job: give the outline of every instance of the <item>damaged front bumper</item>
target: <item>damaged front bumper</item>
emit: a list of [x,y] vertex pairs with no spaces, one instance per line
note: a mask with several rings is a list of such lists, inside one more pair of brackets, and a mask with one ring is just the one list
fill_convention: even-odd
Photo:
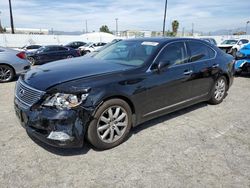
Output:
[[59,110],[54,108],[43,107],[29,108],[28,109],[23,107],[22,102],[15,98],[14,103],[16,113],[22,125],[30,136],[35,138],[47,144],[58,147],[69,148],[78,147],[82,147],[84,143],[84,137],[86,130],[86,126],[90,119],[91,112],[81,107],[79,107],[76,109],[63,110]]

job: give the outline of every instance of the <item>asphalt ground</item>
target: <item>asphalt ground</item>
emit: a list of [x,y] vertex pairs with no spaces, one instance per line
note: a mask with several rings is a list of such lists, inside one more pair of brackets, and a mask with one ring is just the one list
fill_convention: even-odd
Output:
[[13,104],[15,82],[0,84],[0,187],[61,187],[157,187],[210,187],[214,188],[219,187],[250,187],[250,76],[236,77],[233,85],[230,89],[226,98],[220,105],[209,105],[205,103],[201,103],[177,112],[152,120],[133,129],[128,140],[116,148],[104,151],[97,151],[87,144],[81,149],[55,149],[30,138],[20,124],[14,113]]

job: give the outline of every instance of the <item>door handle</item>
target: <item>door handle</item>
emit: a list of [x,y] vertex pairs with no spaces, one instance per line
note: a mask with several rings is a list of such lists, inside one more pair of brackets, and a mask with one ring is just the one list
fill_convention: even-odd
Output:
[[218,68],[219,66],[219,64],[213,64],[212,68]]
[[186,72],[185,70],[183,74],[185,75],[189,75],[193,73],[193,71],[191,70],[188,71],[187,69]]

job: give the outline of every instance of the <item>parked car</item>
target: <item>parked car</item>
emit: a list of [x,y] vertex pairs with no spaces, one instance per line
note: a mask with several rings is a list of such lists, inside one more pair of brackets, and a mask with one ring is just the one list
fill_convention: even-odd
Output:
[[247,44],[247,45],[240,49],[240,51],[236,53],[236,57],[237,61],[236,60],[235,67],[236,73],[240,74],[242,72],[246,72],[250,73],[250,44]]
[[237,40],[231,39],[230,40],[226,40],[224,41],[220,44],[218,46],[220,49],[227,53],[230,53],[231,48],[237,43]]
[[249,41],[248,39],[241,39],[239,40],[238,41],[236,44],[235,43],[231,49],[230,53],[235,57],[236,57],[236,53],[243,47],[250,42]]
[[97,53],[106,48],[122,40],[123,39],[115,39],[113,40],[109,43],[108,43],[100,48],[96,49],[92,52],[85,55],[85,57],[89,57],[88,56],[92,57],[93,56]]
[[218,44],[218,47],[227,53],[232,54],[235,58],[236,56],[236,52],[246,44],[250,41],[246,39],[241,39],[237,40],[231,39],[232,40],[227,40],[223,41],[219,46]]
[[33,52],[37,50],[41,47],[43,46],[40,45],[26,45],[21,48],[19,50],[27,52]]
[[197,39],[165,38],[142,38],[121,41],[109,46],[92,57],[84,57],[47,64],[31,70],[19,79],[16,86],[15,99],[15,105],[16,113],[29,135],[48,144],[59,147],[81,147],[86,139],[95,147],[99,149],[107,149],[117,146],[125,140],[131,128],[149,120],[203,101],[207,101],[212,104],[218,104],[222,102],[233,81],[234,67],[234,61],[232,56],[224,53],[213,45]]
[[106,43],[100,42],[96,43],[88,43],[83,46],[79,47],[79,48],[81,55],[85,55],[86,54],[94,51],[104,46],[105,44],[106,46]]
[[34,65],[39,65],[50,62],[62,59],[71,58],[80,56],[80,55],[79,51],[68,47],[65,47],[57,45],[47,45],[49,46],[44,46],[40,48],[37,51],[33,52],[29,52],[25,54],[27,54],[27,58],[33,66]]
[[217,46],[217,43],[215,39],[213,38],[200,38],[200,39],[208,42],[216,46]]
[[83,46],[87,43],[79,41],[73,41],[75,42],[71,42],[63,46],[68,47],[75,49],[77,49],[81,46]]
[[30,69],[30,65],[26,58],[25,52],[21,52],[14,50],[8,48],[0,47],[0,83],[8,82],[13,80],[14,77],[22,73],[24,73],[28,70]]

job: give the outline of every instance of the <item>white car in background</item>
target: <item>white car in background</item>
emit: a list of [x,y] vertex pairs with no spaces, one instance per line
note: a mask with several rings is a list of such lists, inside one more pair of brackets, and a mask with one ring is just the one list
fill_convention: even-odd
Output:
[[244,46],[248,43],[249,43],[249,40],[245,39],[228,39],[230,40],[226,40],[222,42],[222,43],[218,45],[218,47],[227,53],[232,54],[235,58],[237,51],[238,51]]
[[37,51],[40,47],[43,47],[40,45],[26,45],[22,47],[17,50],[28,52],[33,52]]
[[85,55],[86,54],[94,51],[104,46],[105,45],[107,44],[103,42],[99,42],[97,43],[88,43],[83,46],[82,46],[78,48],[80,52],[81,55]]

